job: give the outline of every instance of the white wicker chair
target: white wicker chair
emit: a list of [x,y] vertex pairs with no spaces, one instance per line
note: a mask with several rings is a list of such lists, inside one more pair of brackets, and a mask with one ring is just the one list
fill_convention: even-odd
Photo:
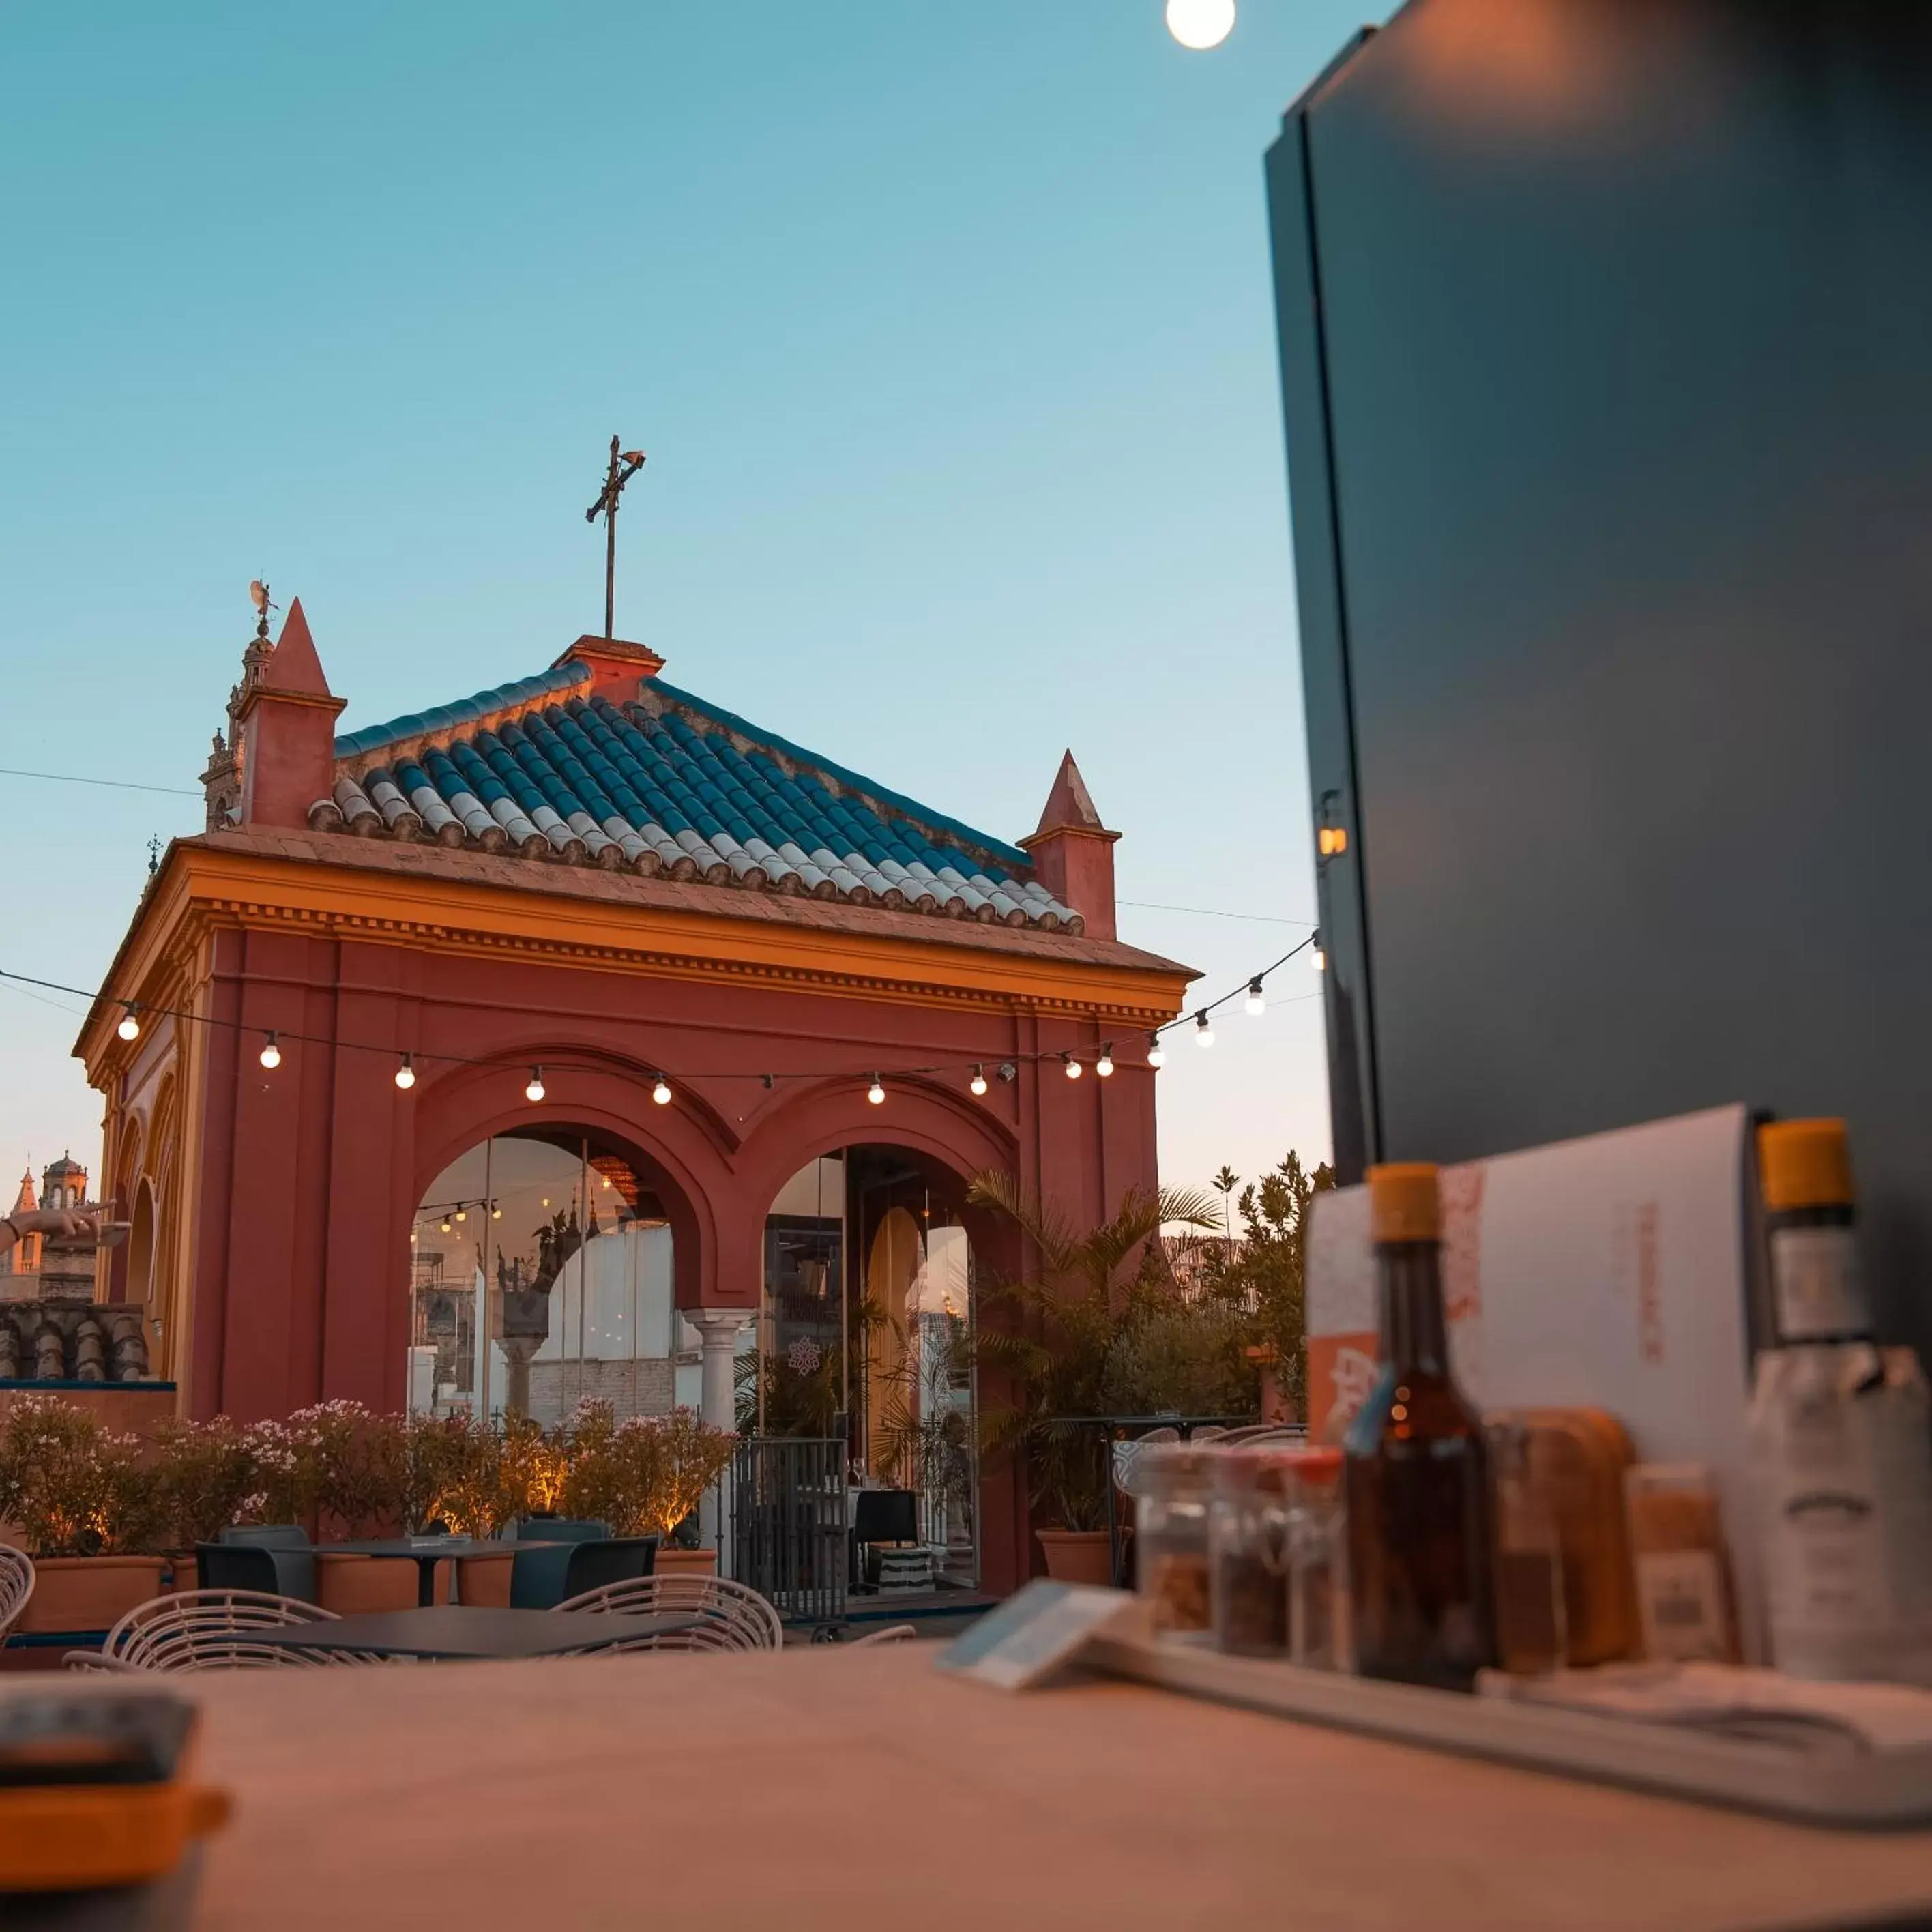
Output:
[[334,1613],[311,1604],[265,1593],[236,1590],[196,1590],[160,1597],[136,1606],[111,1628],[99,1652],[68,1652],[68,1667],[86,1670],[180,1672],[224,1669],[315,1668],[368,1660],[355,1653],[307,1652],[250,1641],[250,1633],[340,1620]]
[[873,1631],[851,1640],[845,1647],[855,1648],[890,1645],[913,1639],[918,1634],[915,1625],[905,1622]]
[[558,1611],[601,1613],[688,1615],[700,1620],[688,1628],[658,1635],[628,1637],[598,1648],[598,1654],[644,1651],[748,1651],[779,1649],[783,1646],[783,1626],[776,1608],[756,1590],[731,1580],[695,1575],[656,1575],[604,1585],[556,1606]]
[[34,1590],[36,1576],[34,1565],[26,1553],[10,1546],[0,1544],[0,1639],[3,1640],[23,1612]]

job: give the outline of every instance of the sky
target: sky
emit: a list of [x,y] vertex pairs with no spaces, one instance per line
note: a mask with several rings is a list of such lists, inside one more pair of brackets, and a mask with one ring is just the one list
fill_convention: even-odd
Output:
[[[602,622],[602,537],[584,523],[612,431],[650,456],[621,520],[616,632],[662,652],[673,682],[992,833],[1029,832],[1070,746],[1117,846],[1122,938],[1198,968],[1215,998],[1296,945],[1314,917],[1294,598],[1261,160],[1286,106],[1361,22],[1360,0],[1242,0],[1234,34],[1211,53],[1177,46],[1154,0],[633,0],[633,4],[224,7],[7,9],[0,44],[0,766],[167,789],[143,792],[1,776],[0,968],[86,988],[103,976],[135,906],[151,840],[201,830],[198,778],[251,629],[250,577],[302,599],[348,730],[530,674]],[[1316,976],[1298,958],[1270,979],[1266,1017],[1224,1013],[1211,1052],[1177,1041],[1159,1085],[1163,1180],[1200,1186],[1225,1162],[1246,1178],[1329,1140]],[[70,1054],[84,1001],[0,985],[0,1178],[62,1152],[98,1162],[101,1106]]]

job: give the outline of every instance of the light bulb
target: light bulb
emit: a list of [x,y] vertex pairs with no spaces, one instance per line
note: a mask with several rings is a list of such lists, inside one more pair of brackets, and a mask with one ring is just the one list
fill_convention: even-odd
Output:
[[1258,976],[1250,980],[1244,1004],[1244,1010],[1250,1017],[1259,1017],[1265,1013],[1266,1006],[1261,978]]
[[673,1097],[672,1090],[668,1082],[660,1076],[652,1088],[652,1097],[655,1103],[662,1106],[669,1104]]
[[1227,38],[1235,22],[1235,0],[1166,0],[1166,19],[1169,32],[1179,44],[1191,50],[1208,50],[1218,46]]
[[549,1208],[551,1204],[550,1197],[542,1197],[541,1204],[545,1209]]
[[418,1239],[418,1234],[417,1230],[412,1228],[410,1236],[410,1242],[412,1245],[417,1244]]
[[874,1106],[882,1105],[886,1099],[885,1091],[879,1078],[875,1076],[868,1090],[867,1097],[869,1102]]
[[1198,1015],[1196,1026],[1197,1045],[1204,1049],[1211,1048],[1214,1042],[1214,1034],[1212,1029],[1208,1013],[1204,1010]]
[[1326,957],[1321,934],[1318,928],[1312,935],[1310,944],[1310,958],[1312,968],[1318,972],[1325,970]]
[[124,1015],[116,1029],[118,1037],[125,1041],[132,1042],[139,1037],[140,1028],[134,1004],[124,1002]]
[[613,1184],[608,1175],[604,1175],[602,1178],[602,1189],[605,1191],[609,1191],[611,1188]]
[[1158,1070],[1164,1064],[1165,1055],[1160,1034],[1150,1033],[1147,1060],[1150,1067]]
[[466,1207],[460,1204],[455,1210],[454,1218],[457,1222],[460,1223],[467,1220]]
[[1103,1046],[1101,1054],[1095,1064],[1094,1070],[1097,1077],[1110,1078],[1115,1069],[1111,1051],[1111,1042]]
[[502,1211],[500,1204],[492,1204],[491,1218],[494,1220],[500,1220],[502,1217]]
[[984,1096],[988,1090],[988,1084],[982,1065],[975,1064],[970,1084],[971,1092],[976,1096]]
[[542,1102],[546,1095],[540,1066],[533,1066],[525,1090],[526,1100],[532,1103]]
[[400,1063],[394,1076],[394,1084],[399,1090],[409,1090],[416,1082],[410,1054],[405,1053],[402,1056]]
[[260,1054],[260,1064],[266,1069],[272,1070],[279,1066],[281,1063],[282,1056],[278,1046],[277,1033],[271,1030],[267,1034],[266,1043]]
[[452,1222],[446,1215],[440,1223],[441,1232],[446,1234],[452,1232]]
[[1066,1076],[1069,1080],[1078,1080],[1084,1072],[1082,1063],[1069,1054],[1063,1053],[1061,1056]]

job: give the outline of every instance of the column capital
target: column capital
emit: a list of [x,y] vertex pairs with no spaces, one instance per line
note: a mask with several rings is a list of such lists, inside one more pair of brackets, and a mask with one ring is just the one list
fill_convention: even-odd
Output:
[[756,1318],[757,1310],[742,1306],[683,1309],[677,1312],[698,1330],[704,1342],[712,1346],[735,1340],[737,1336]]

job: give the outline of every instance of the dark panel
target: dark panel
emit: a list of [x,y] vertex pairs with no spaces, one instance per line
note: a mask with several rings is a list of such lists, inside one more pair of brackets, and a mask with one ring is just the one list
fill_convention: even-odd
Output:
[[[1922,8],[1731,0],[1418,0],[1292,113],[1270,164],[1299,563],[1328,544],[1340,560],[1332,590],[1303,584],[1313,770],[1352,766],[1366,929],[1342,969],[1374,976],[1367,1011],[1354,1014],[1386,1156],[1455,1159],[1742,1097],[1780,1110],[1849,1114],[1892,1325],[1932,1342],[1932,898],[1926,890],[1932,619],[1932,35]],[[1305,259],[1283,244],[1288,149],[1306,166]],[[1347,742],[1316,693],[1341,676],[1348,697]],[[1311,479],[1307,418],[1325,408],[1326,472]]]

